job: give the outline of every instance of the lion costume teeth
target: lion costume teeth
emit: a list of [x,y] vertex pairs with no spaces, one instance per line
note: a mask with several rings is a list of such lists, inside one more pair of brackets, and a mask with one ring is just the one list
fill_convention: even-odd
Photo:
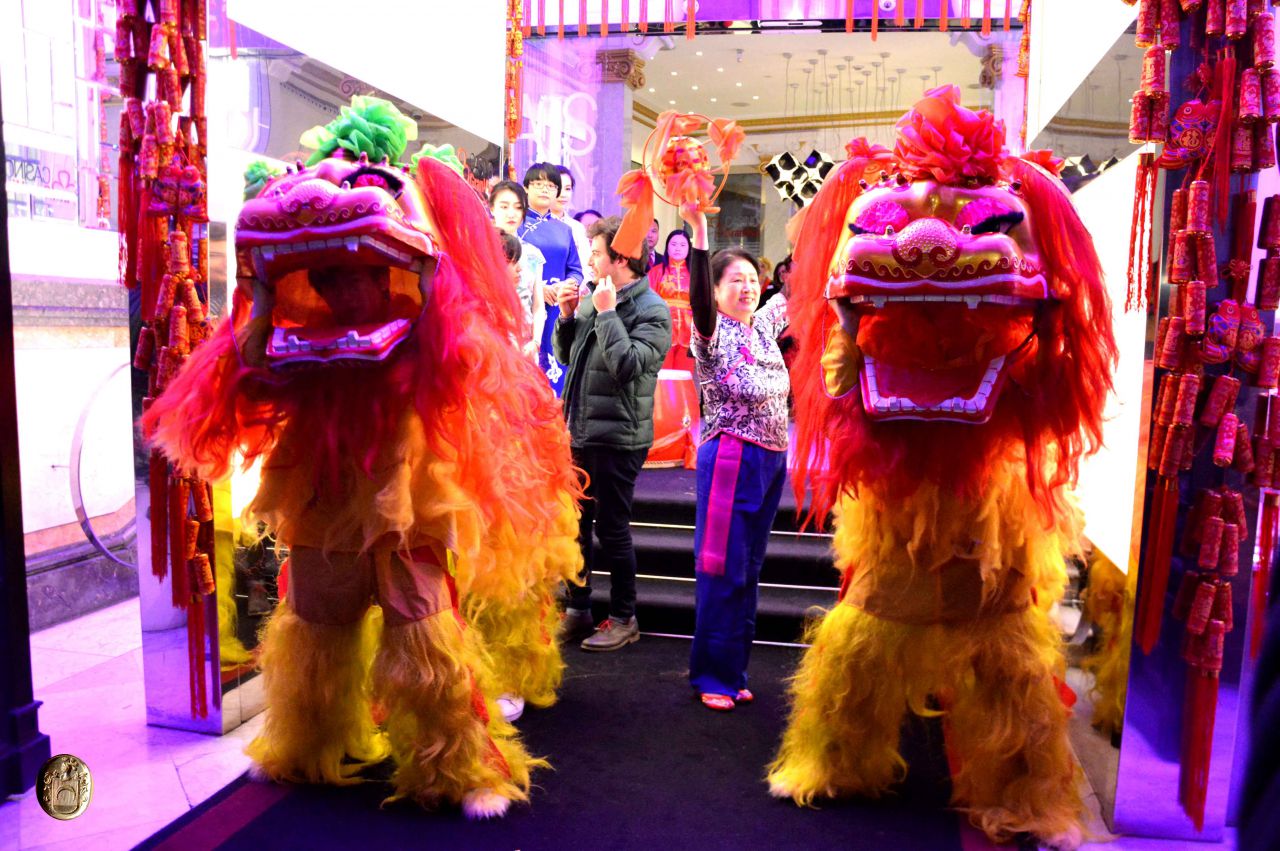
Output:
[[839,604],[809,628],[810,648],[792,685],[792,717],[769,775],[772,793],[805,804],[820,796],[883,795],[908,771],[897,745],[904,714],[942,715],[953,776],[953,805],[997,842],[1025,832],[1058,844],[1079,842],[1081,808],[1058,677],[1064,669],[1061,641],[1047,613],[1066,585],[1064,560],[1079,548],[1079,517],[1066,494],[1081,456],[1097,447],[1116,349],[1098,257],[1045,151],[1014,157],[1004,147],[1004,128],[988,113],[963,108],[957,87],[932,89],[900,122],[893,152],[858,139],[848,146],[849,157],[800,216],[792,280],[792,330],[800,345],[792,375],[797,424],[794,478],[799,498],[809,497],[812,519],[835,512],[837,567],[844,573]]

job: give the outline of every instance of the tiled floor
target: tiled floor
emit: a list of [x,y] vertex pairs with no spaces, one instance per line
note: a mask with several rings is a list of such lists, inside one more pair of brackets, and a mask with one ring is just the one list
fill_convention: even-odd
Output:
[[[242,751],[261,725],[261,714],[225,736],[216,737],[146,726],[138,600],[134,599],[31,636],[35,696],[45,702],[40,712],[41,729],[51,736],[54,753],[72,753],[85,760],[94,774],[93,803],[79,819],[62,823],[46,816],[31,793],[0,805],[0,849],[102,850],[127,849],[202,802],[245,770],[249,761]],[[1084,846],[1092,851],[1174,851],[1187,848],[1190,843],[1126,838]],[[1231,851],[1234,840],[1219,844],[1193,843],[1196,851]],[[1089,799],[1096,816],[1097,798],[1090,793]]]
[[261,715],[222,738],[147,726],[145,722],[139,606],[136,598],[31,636],[33,679],[37,698],[45,702],[40,711],[40,728],[51,737],[53,753],[71,753],[85,760],[92,773],[94,788],[91,806],[77,819],[65,823],[46,816],[30,792],[18,800],[0,804],[0,849],[128,849],[204,800],[245,770],[249,760],[241,751],[260,726]]

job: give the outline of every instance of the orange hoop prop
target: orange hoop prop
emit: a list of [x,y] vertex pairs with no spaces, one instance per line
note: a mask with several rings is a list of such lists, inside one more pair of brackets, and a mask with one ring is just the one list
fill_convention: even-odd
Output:
[[[656,126],[646,139],[641,156],[641,168],[623,174],[616,192],[627,211],[611,246],[618,253],[633,257],[638,256],[652,218],[654,196],[677,208],[689,206],[701,212],[718,212],[715,202],[726,184],[730,168],[745,139],[745,133],[733,120],[713,119],[701,114],[684,114],[669,110],[659,114]],[[702,147],[691,135],[704,129],[720,157],[720,181],[717,187],[709,159]]]

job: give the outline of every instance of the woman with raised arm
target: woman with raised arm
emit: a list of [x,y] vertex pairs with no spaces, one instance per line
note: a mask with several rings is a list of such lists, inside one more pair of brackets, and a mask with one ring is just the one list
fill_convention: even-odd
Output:
[[704,413],[702,440],[697,457],[696,574],[696,623],[690,663],[690,682],[706,707],[724,712],[753,699],[746,673],[755,626],[759,576],[785,479],[788,438],[787,400],[790,382],[777,341],[787,324],[785,295],[777,294],[757,311],[760,290],[759,269],[753,256],[739,248],[728,248],[709,257],[706,215],[682,209],[682,217],[691,226],[690,295],[693,325],[692,344]]

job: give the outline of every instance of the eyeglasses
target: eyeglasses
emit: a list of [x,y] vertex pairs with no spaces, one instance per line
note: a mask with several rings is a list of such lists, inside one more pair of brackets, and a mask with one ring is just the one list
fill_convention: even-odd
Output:
[[531,181],[526,188],[530,190],[536,189],[540,190],[558,192],[559,188],[556,184],[549,181],[539,180]]

